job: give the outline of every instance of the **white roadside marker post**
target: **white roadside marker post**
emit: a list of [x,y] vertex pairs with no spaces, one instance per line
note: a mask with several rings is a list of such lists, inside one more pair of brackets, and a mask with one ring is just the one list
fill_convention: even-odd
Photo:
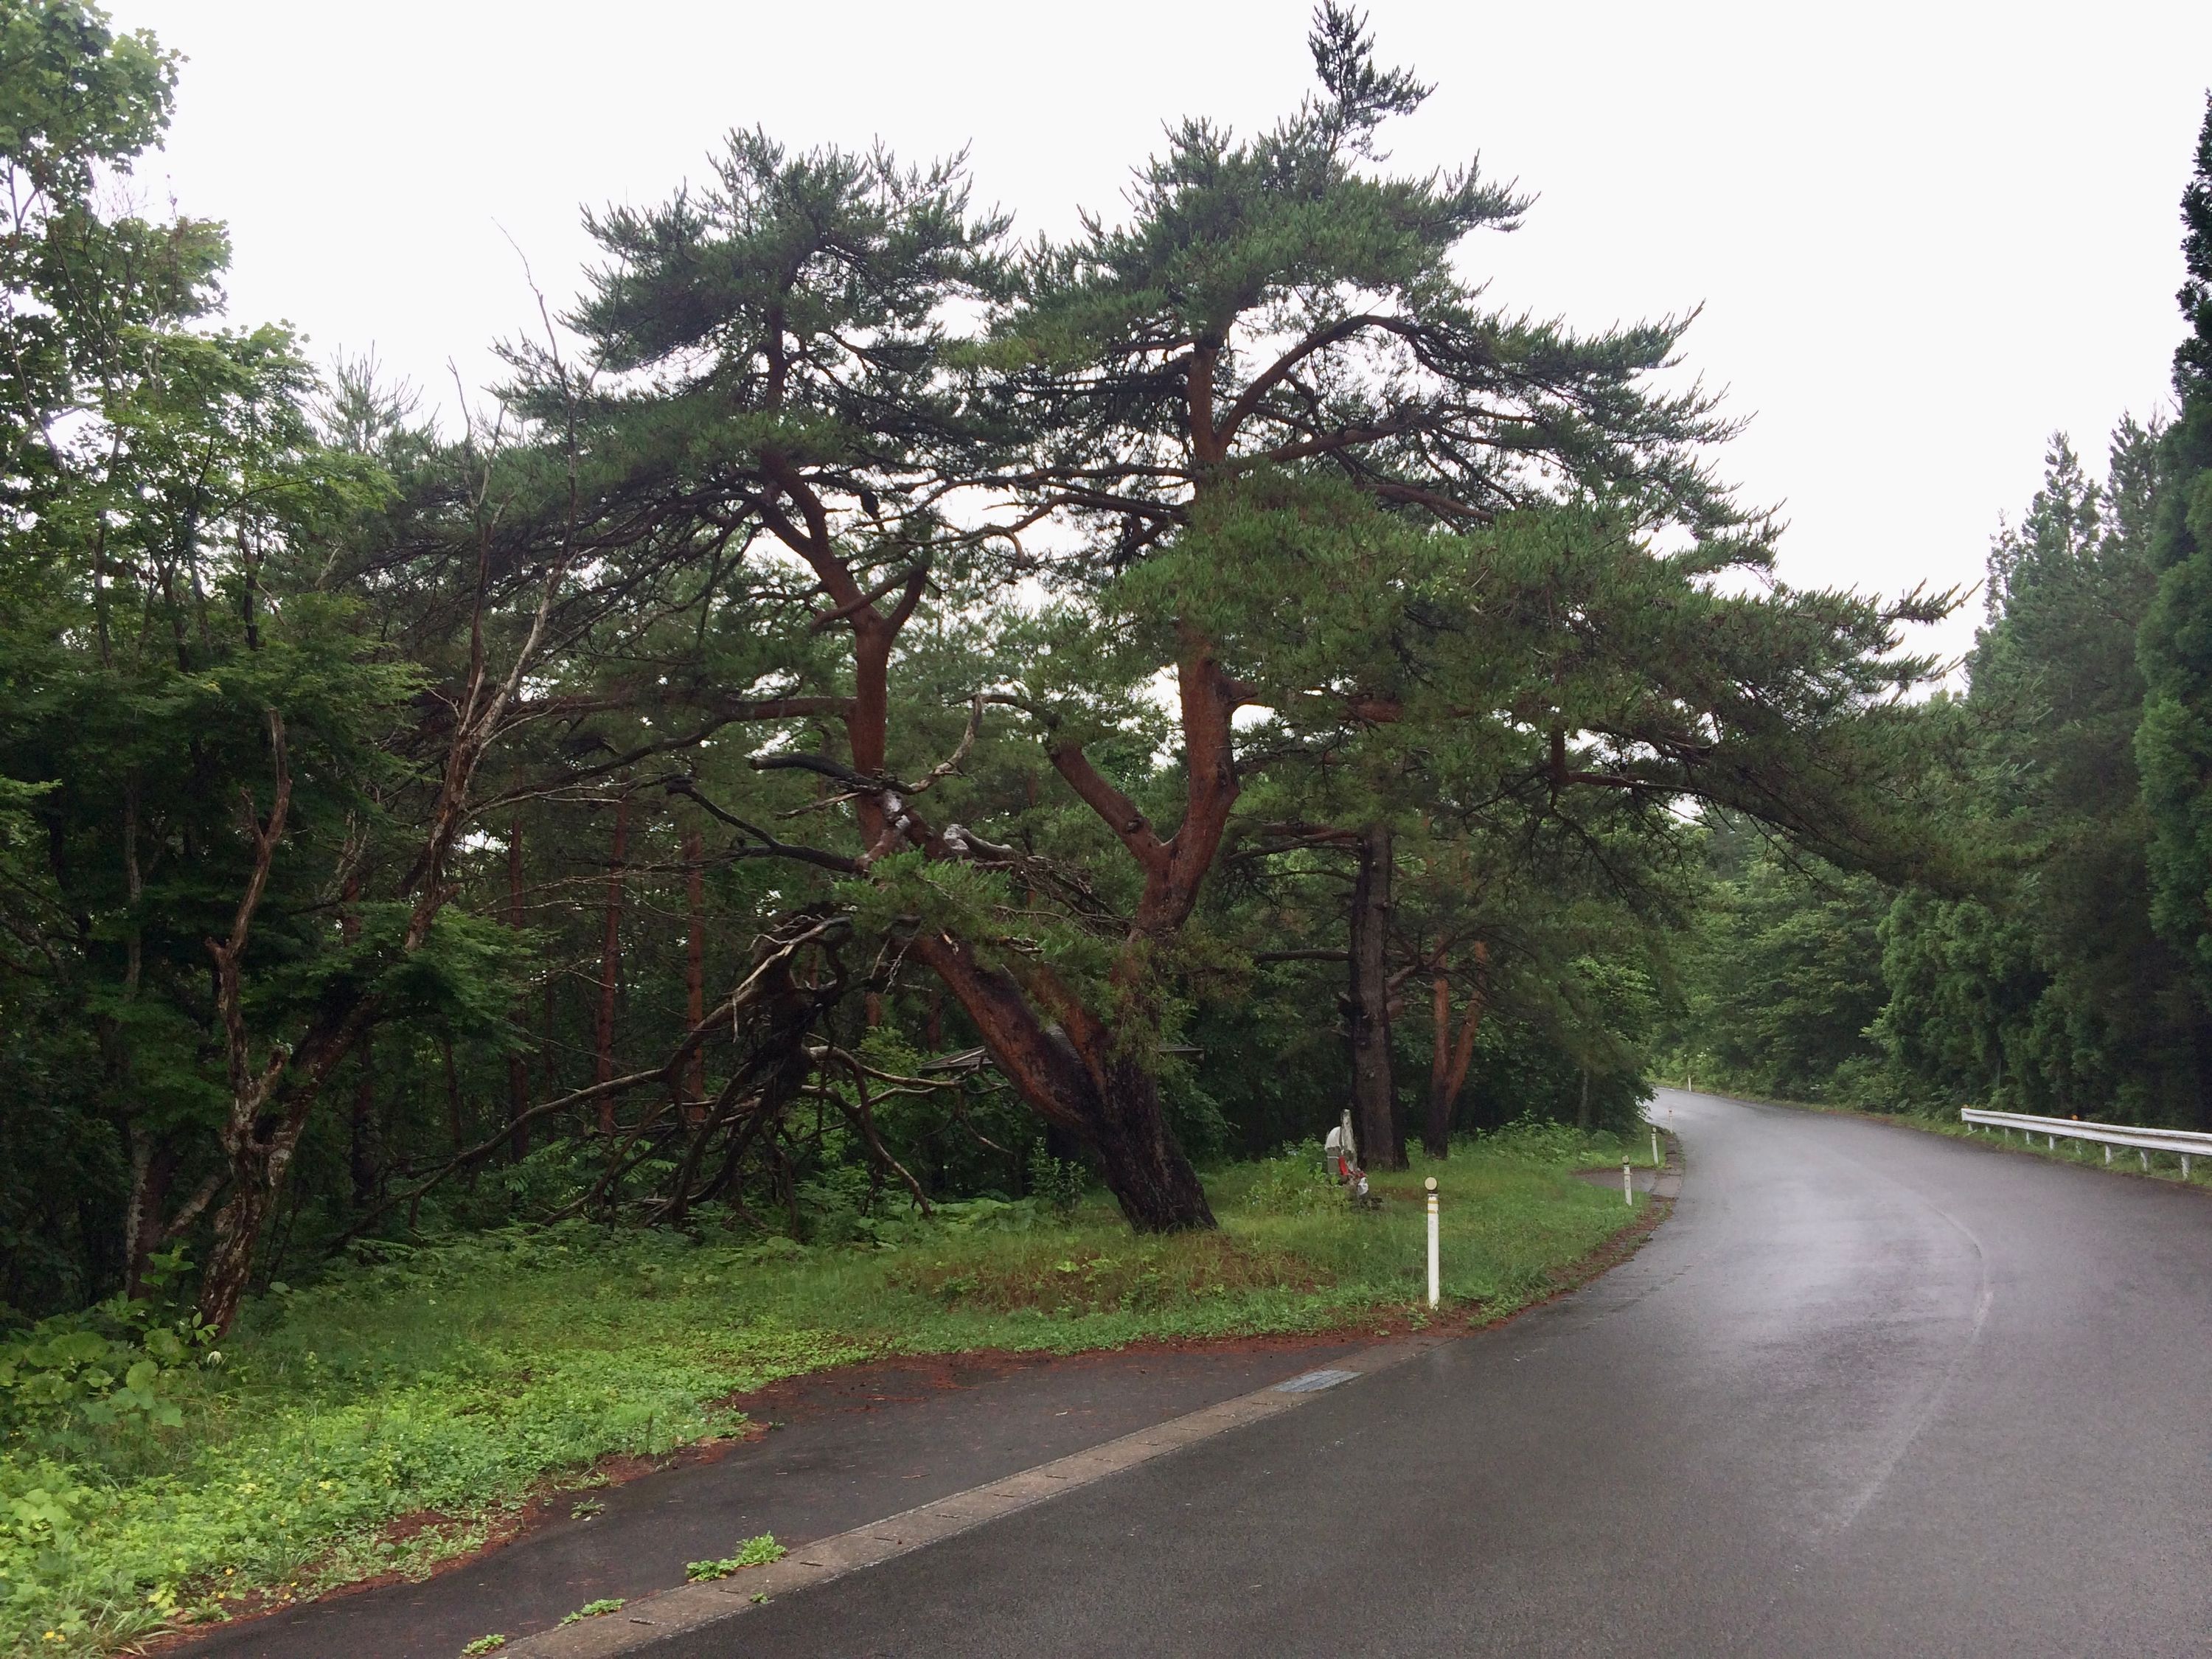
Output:
[[1630,1207],[1633,1206],[1633,1188],[1631,1164],[1624,1159],[1622,1171],[1625,1201]]
[[2150,1167],[2148,1163],[2147,1152],[2139,1148],[2139,1158],[2142,1169],[2145,1171],[2148,1170]]
[[1660,1151],[1658,1135],[1656,1125],[1650,1130],[1652,1151],[1652,1165],[1656,1172],[1661,1166]]
[[1437,1183],[1433,1176],[1425,1179],[1427,1228],[1427,1299],[1429,1307],[1435,1310],[1440,1299],[1440,1257]]
[[2104,1163],[2109,1166],[2112,1162],[2112,1148],[2109,1143],[2104,1146]]

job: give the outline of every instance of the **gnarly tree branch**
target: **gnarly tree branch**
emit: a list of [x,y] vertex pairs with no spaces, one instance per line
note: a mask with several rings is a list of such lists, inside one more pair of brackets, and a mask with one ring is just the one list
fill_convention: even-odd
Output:
[[662,786],[669,793],[684,795],[718,820],[756,839],[759,845],[735,849],[740,857],[781,857],[845,874],[857,873],[861,867],[855,859],[823,849],[784,842],[766,830],[725,810],[706,796],[690,778],[680,775],[665,781]]
[[1078,744],[1057,744],[1048,746],[1048,758],[1065,781],[1115,833],[1148,873],[1164,874],[1169,866],[1170,850],[1133,800],[1099,772]]

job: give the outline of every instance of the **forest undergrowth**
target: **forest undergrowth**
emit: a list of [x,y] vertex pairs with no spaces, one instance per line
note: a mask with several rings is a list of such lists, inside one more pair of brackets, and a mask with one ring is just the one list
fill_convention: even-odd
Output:
[[182,1365],[163,1377],[170,1425],[145,1413],[97,1426],[69,1412],[19,1414],[0,1463],[0,1651],[105,1653],[151,1632],[299,1599],[369,1577],[420,1574],[479,1547],[536,1495],[590,1480],[608,1458],[656,1459],[744,1428],[729,1399],[783,1377],[884,1355],[988,1349],[1060,1352],[1339,1328],[1368,1320],[1419,1318],[1423,1177],[1434,1173],[1443,1190],[1443,1288],[1453,1318],[1496,1318],[1540,1298],[1622,1224],[1618,1197],[1571,1178],[1574,1169],[1618,1161],[1626,1143],[1553,1125],[1528,1124],[1458,1145],[1453,1158],[1375,1177],[1381,1208],[1356,1212],[1323,1174],[1317,1148],[1214,1170],[1206,1181],[1220,1231],[1134,1236],[1098,1194],[1065,1206],[985,1198],[841,1223],[842,1243],[611,1230],[581,1222],[475,1234],[418,1246],[379,1244],[314,1286],[276,1288],[252,1304],[213,1364]]

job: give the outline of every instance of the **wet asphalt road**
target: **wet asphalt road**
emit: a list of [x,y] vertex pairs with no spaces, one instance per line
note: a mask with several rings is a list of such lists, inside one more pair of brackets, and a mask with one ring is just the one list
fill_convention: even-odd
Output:
[[1667,1655],[2154,1656],[2212,1652],[2212,1205],[2204,1194],[1868,1123],[1662,1092],[1687,1158],[1676,1212],[1638,1256],[1583,1291],[1519,1321],[997,1523],[645,1650],[657,1659],[860,1659],[861,1656]]
[[[453,1659],[468,1642],[495,1631],[517,1636],[549,1628],[566,1613],[599,1597],[640,1598],[683,1584],[686,1562],[727,1555],[738,1541],[766,1531],[796,1547],[1269,1385],[1346,1352],[1353,1343],[1267,1348],[1227,1346],[1188,1352],[1117,1351],[1054,1358],[1044,1355],[918,1358],[857,1367],[805,1378],[754,1397],[748,1407],[775,1430],[709,1463],[684,1463],[610,1487],[576,1490],[549,1504],[555,1518],[520,1540],[419,1582],[391,1583],[220,1628],[186,1648],[192,1659]],[[586,1520],[562,1520],[561,1510],[586,1498],[601,1512]]]

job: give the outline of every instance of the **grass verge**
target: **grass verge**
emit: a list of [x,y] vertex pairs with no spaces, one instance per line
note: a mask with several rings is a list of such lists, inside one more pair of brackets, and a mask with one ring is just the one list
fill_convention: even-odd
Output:
[[[348,1268],[317,1287],[264,1296],[240,1325],[220,1370],[183,1374],[181,1426],[49,1424],[0,1448],[0,1651],[67,1655],[111,1652],[154,1631],[216,1620],[369,1577],[420,1575],[501,1534],[532,1498],[616,1459],[652,1460],[744,1429],[728,1398],[790,1376],[872,1357],[988,1349],[1055,1352],[1424,1322],[1422,1178],[1439,1179],[1446,1311],[1455,1322],[1492,1320],[1543,1299],[1630,1249],[1619,1194],[1574,1179],[1576,1167],[1619,1163],[1621,1143],[1540,1129],[1462,1146],[1451,1160],[1376,1178],[1380,1209],[1355,1212],[1305,1157],[1231,1166],[1208,1176],[1219,1232],[1139,1238],[1097,1199],[1067,1216],[987,1199],[871,1228],[865,1240],[831,1248],[565,1226],[480,1234]],[[1661,1212],[1641,1207],[1630,1233],[1646,1232]]]

